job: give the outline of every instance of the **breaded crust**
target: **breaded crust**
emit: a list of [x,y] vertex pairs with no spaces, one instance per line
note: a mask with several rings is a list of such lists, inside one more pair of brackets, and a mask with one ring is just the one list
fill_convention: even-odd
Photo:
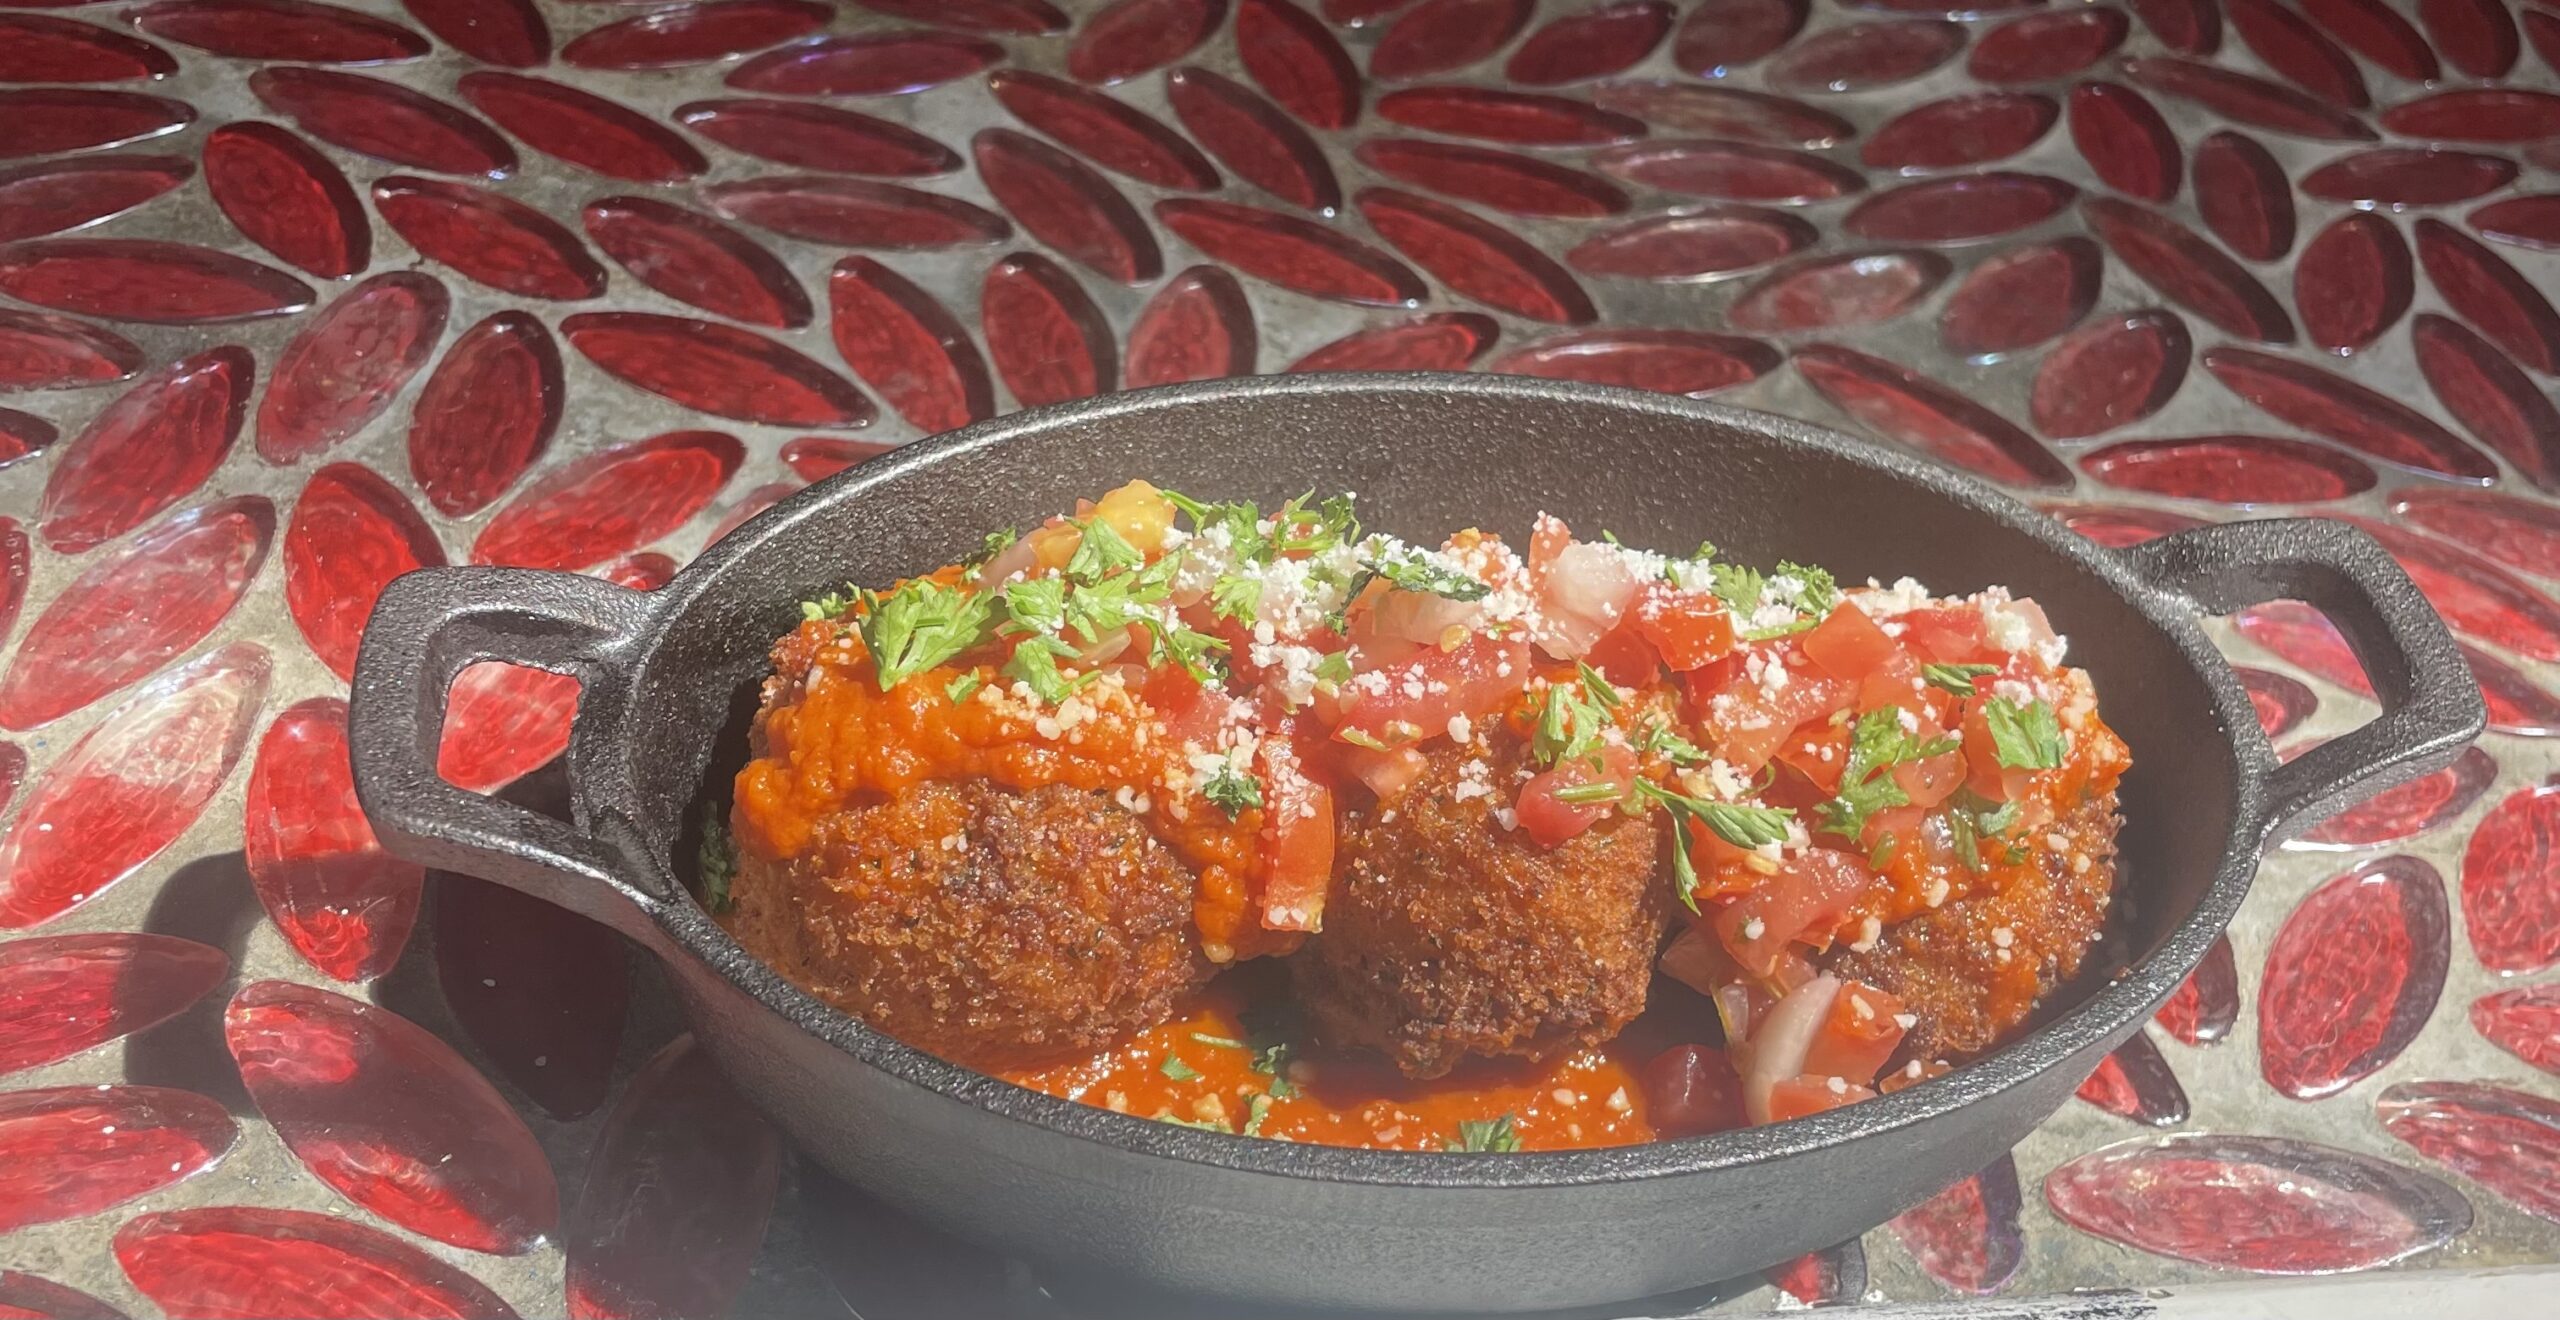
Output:
[[1843,951],[1828,970],[1880,987],[1899,997],[1919,1022],[1906,1035],[1899,1057],[1920,1060],[1953,1059],[1989,1048],[2026,1018],[2036,1002],[2078,973],[2087,951],[2103,931],[2115,880],[2115,840],[2120,821],[2114,794],[2095,797],[2026,842],[2039,862],[2034,881],[2021,880],[2004,891],[1964,898],[1887,929],[1871,951]]
[[1208,978],[1192,914],[1195,876],[1134,817],[1102,794],[1055,785],[1020,794],[975,782],[921,784],[884,803],[836,813],[821,824],[812,848],[787,864],[747,862],[735,877],[728,926],[746,947],[809,992],[910,1044],[981,1070],[1032,1065],[1093,1052],[1171,1015],[1176,997]]
[[[1664,844],[1653,813],[1637,819],[1615,814],[1551,851],[1498,824],[1493,810],[1514,801],[1523,751],[1517,737],[1497,732],[1496,747],[1443,745],[1427,753],[1427,769],[1392,804],[1344,814],[1338,882],[1325,910],[1325,929],[1290,960],[1294,990],[1323,1044],[1380,1050],[1410,1077],[1438,1077],[1469,1056],[1541,1058],[1608,1040],[1642,1010],[1665,917],[1665,887],[1658,877]],[[1468,761],[1484,760],[1490,796],[1456,796]]]

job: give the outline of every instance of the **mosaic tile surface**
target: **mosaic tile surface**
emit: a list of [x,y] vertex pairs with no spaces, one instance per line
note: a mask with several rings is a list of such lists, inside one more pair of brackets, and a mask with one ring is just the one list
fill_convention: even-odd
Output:
[[[2345,516],[2381,535],[2466,642],[2495,730],[2458,764],[2326,821],[2270,858],[2232,935],[2166,1009],[2015,1154],[1857,1242],[1648,1312],[2156,1285],[2226,1276],[2560,1262],[2560,651],[2560,10],[2478,0],[1116,0],[704,0],[0,1],[0,1192],[0,1311],[11,1314],[1054,1315],[1178,1312],[941,1241],[799,1166],[680,1034],[653,971],[597,926],[490,885],[385,858],[353,804],[344,686],[371,599],[408,568],[474,561],[593,572],[642,589],[773,500],[889,446],[1012,408],[1150,384],[1252,372],[1473,367],[1714,397],[1865,432],[1998,481],[2113,546],[2214,519],[2292,512]],[[2304,748],[2368,717],[2370,689],[2335,631],[2282,602],[2217,625],[2280,748]],[[458,784],[554,800],[575,682],[491,663],[460,680],[441,765]]]

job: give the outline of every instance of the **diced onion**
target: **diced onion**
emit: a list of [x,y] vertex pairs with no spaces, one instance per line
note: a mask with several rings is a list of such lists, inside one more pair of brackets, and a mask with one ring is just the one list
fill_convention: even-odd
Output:
[[1800,1075],[1812,1043],[1823,1026],[1842,983],[1837,977],[1823,974],[1789,992],[1756,1023],[1746,1046],[1739,1054],[1746,1112],[1755,1124],[1770,1122],[1770,1093],[1778,1083]]

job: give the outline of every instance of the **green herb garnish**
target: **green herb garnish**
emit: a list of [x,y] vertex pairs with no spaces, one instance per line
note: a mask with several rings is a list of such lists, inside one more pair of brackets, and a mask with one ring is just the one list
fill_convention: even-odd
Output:
[[1001,672],[1023,683],[1043,702],[1054,705],[1063,701],[1080,684],[1080,680],[1070,680],[1058,667],[1058,658],[1075,654],[1073,648],[1053,637],[1035,635],[1022,639]]
[[1267,1094],[1251,1096],[1247,1121],[1241,1130],[1241,1134],[1250,1137],[1258,1137],[1274,1102],[1273,1096]]
[[1326,654],[1313,666],[1312,673],[1317,682],[1338,687],[1352,679],[1352,668],[1349,652],[1345,650]]
[[1099,518],[1093,518],[1078,526],[1081,533],[1078,546],[1064,569],[1068,577],[1080,584],[1089,585],[1120,569],[1137,566],[1143,562],[1143,555],[1107,522]]
[[1483,1153],[1516,1153],[1522,1148],[1515,1129],[1515,1117],[1507,1113],[1493,1120],[1462,1120],[1458,1125],[1458,1137],[1446,1145],[1451,1152]]
[[1765,580],[1760,572],[1747,566],[1718,562],[1709,565],[1711,591],[1737,614],[1747,617],[1757,610],[1765,591]]
[[1400,559],[1370,560],[1363,563],[1363,574],[1384,580],[1394,589],[1431,595],[1462,602],[1478,601],[1491,593],[1490,585],[1455,569],[1433,563],[1417,550]]
[[909,676],[949,661],[980,642],[988,631],[994,614],[994,597],[925,579],[912,579],[885,595],[868,591],[858,593],[866,611],[857,628],[873,660],[880,688],[886,692]]
[[1232,573],[1218,576],[1212,585],[1209,598],[1214,614],[1250,624],[1258,613],[1264,589],[1263,580]]
[[1163,1076],[1175,1081],[1189,1081],[1197,1079],[1201,1075],[1176,1055],[1169,1053],[1161,1061],[1159,1070]]
[[1976,679],[1998,672],[1999,667],[1995,665],[1966,663],[1962,664],[1927,663],[1922,666],[1922,677],[1929,684],[1961,697],[1975,696]]
[[1200,786],[1201,795],[1233,820],[1246,808],[1260,808],[1264,802],[1261,785],[1255,777],[1240,770],[1230,761],[1222,762],[1217,772]]
[[1586,662],[1577,661],[1578,675],[1584,691],[1596,704],[1606,709],[1614,710],[1622,704],[1622,699],[1614,686]]
[[954,678],[945,688],[946,697],[954,704],[959,704],[972,696],[984,685],[984,676],[974,670]]
[[1703,763],[1711,759],[1709,754],[1674,731],[1667,719],[1657,717],[1644,727],[1635,743],[1638,751],[1658,754],[1680,768]]
[[1216,1047],[1234,1049],[1242,1051],[1252,1048],[1245,1041],[1198,1031],[1188,1033],[1194,1041]]
[[1009,582],[998,592],[1005,616],[1005,627],[1011,631],[1038,634],[1055,634],[1064,626],[1067,583],[1059,577],[1044,577]]
[[1870,818],[1877,812],[1909,803],[1908,795],[1890,772],[1894,766],[1956,751],[1960,740],[1943,736],[1924,743],[1901,725],[1903,712],[1896,706],[1874,708],[1862,715],[1855,727],[1836,797],[1815,807],[1817,829],[1854,842],[1861,837]]
[[1823,568],[1802,565],[1788,561],[1780,561],[1772,571],[1772,576],[1796,579],[1801,585],[1801,590],[1792,604],[1802,612],[1819,617],[1828,614],[1836,605],[1839,593],[1835,577]]
[[1157,1113],[1151,1120],[1179,1127],[1205,1131],[1231,1134],[1231,1130],[1223,1123],[1177,1116],[1168,1110]]
[[1556,791],[1553,796],[1559,801],[1575,805],[1583,805],[1615,802],[1623,798],[1627,790],[1615,783],[1603,781],[1576,785]]
[[1984,713],[1999,764],[2007,768],[2032,770],[2057,768],[2063,764],[2067,752],[2052,706],[2041,700],[2033,700],[2023,706],[1995,696],[1984,705]]
[[702,901],[706,910],[714,914],[724,913],[731,905],[731,888],[736,869],[736,847],[718,800],[704,803],[702,833],[697,855]]
[[963,562],[966,566],[973,569],[983,566],[1014,545],[1019,538],[1015,528],[1009,526],[986,534],[978,551]]
[[804,621],[812,620],[833,619],[841,616],[850,606],[850,599],[842,593],[831,592],[815,599],[800,601],[800,609]]
[[1585,684],[1558,684],[1548,687],[1531,742],[1532,757],[1542,766],[1552,766],[1568,760],[1587,760],[1596,766],[1603,733],[1613,723],[1606,707],[1593,699]]
[[[1755,848],[1784,843],[1789,836],[1787,824],[1796,814],[1790,809],[1710,801],[1686,795],[1639,778],[1634,785],[1638,792],[1666,806],[1677,825],[1690,820],[1696,821],[1728,843],[1740,848]],[[1695,896],[1698,880],[1685,835],[1675,838],[1672,850],[1675,893],[1692,912],[1698,911]]]

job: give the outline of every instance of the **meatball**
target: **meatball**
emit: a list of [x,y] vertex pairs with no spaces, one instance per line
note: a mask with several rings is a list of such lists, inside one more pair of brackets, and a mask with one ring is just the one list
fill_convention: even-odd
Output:
[[729,927],[749,950],[811,993],[910,1044],[979,1069],[1027,1066],[1094,1051],[1172,1015],[1176,999],[1210,974],[1193,922],[1194,875],[1133,815],[1099,793],[1054,784],[1018,795],[982,782],[920,784],[882,803],[836,812],[819,824],[811,847],[785,863],[749,861],[735,878]]
[[2114,794],[2093,797],[2028,842],[2039,864],[2032,873],[2001,891],[1972,895],[1888,928],[1870,951],[1845,951],[1828,966],[1831,972],[1890,991],[1918,1021],[1905,1038],[1899,1056],[1915,1060],[1952,1058],[1984,1050],[2026,1019],[2036,1002],[2078,973],[2085,955],[2103,930],[2115,879],[2115,837],[2119,822]]
[[1524,750],[1516,737],[1497,731],[1494,744],[1442,745],[1410,788],[1374,808],[1346,813],[1342,823],[1338,880],[1325,911],[1324,929],[1291,959],[1292,986],[1322,1044],[1380,1050],[1408,1077],[1437,1078],[1469,1056],[1543,1058],[1610,1039],[1642,1010],[1667,911],[1659,812],[1636,818],[1614,814],[1561,846],[1545,850],[1495,817],[1496,806],[1512,801]]

